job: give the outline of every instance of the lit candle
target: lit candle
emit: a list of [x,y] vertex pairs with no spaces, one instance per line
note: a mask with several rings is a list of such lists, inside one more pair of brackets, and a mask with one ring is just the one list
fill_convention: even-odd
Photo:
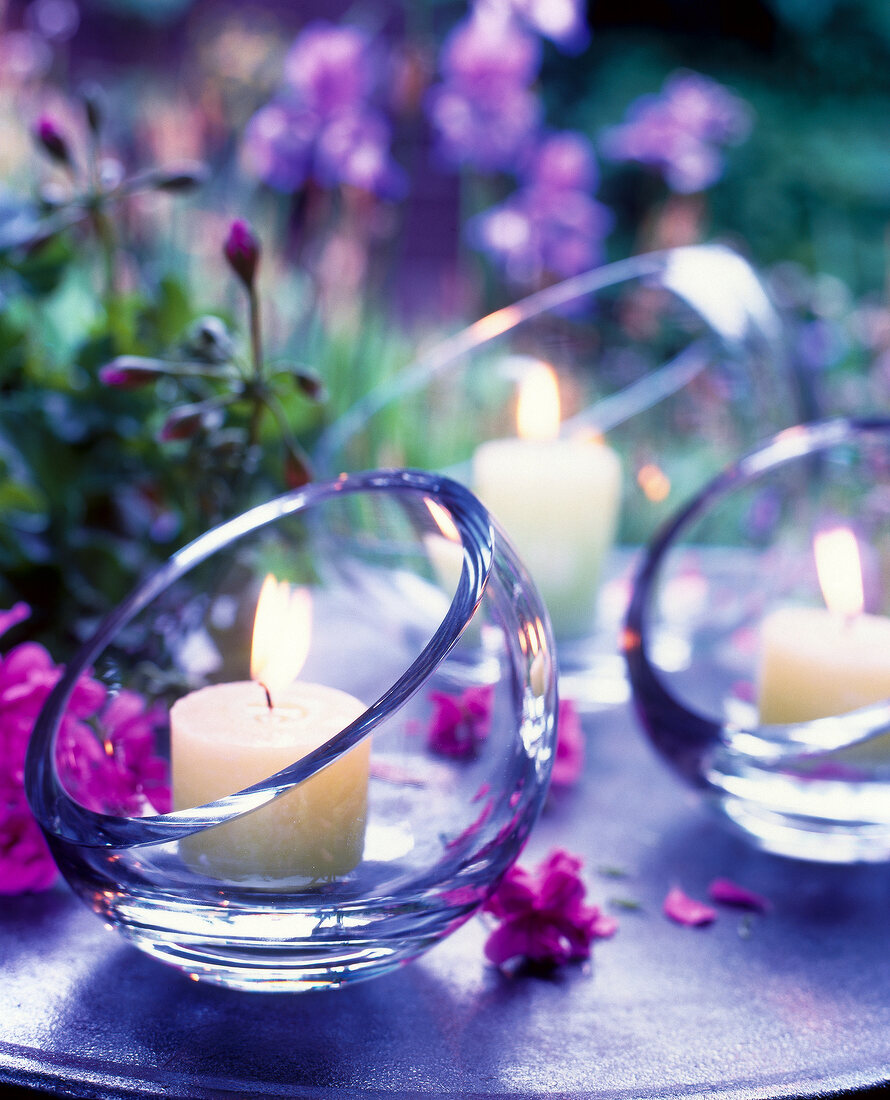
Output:
[[[251,657],[251,680],[208,685],[179,699],[170,710],[173,803],[176,810],[208,803],[266,778],[307,755],[365,711],[364,703],[343,691],[295,679],[307,655],[311,607],[308,592],[268,577],[264,583],[257,606]],[[370,741],[367,737],[344,756],[259,811],[180,841],[181,854],[192,864],[213,877],[262,883],[294,877],[325,877],[345,874],[361,860],[365,829]]]
[[517,412],[518,438],[490,440],[478,446],[473,459],[473,490],[504,527],[536,583],[547,606],[557,638],[580,637],[590,632],[603,561],[614,539],[621,494],[621,468],[616,452],[596,438],[558,438],[560,421],[559,393],[552,370],[541,362],[520,384]]
[[764,724],[784,724],[834,716],[890,697],[890,618],[863,613],[864,601],[860,558],[854,534],[843,528],[818,534],[814,541],[817,571],[827,607],[782,607],[770,613],[762,623],[760,660],[758,674],[760,719]]

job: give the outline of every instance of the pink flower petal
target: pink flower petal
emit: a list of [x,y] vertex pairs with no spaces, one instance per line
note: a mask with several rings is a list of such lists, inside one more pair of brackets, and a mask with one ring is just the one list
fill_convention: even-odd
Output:
[[772,907],[770,901],[765,897],[737,884],[728,878],[717,878],[711,882],[708,888],[709,897],[715,902],[744,908],[764,913]]
[[30,617],[31,611],[30,607],[24,602],[18,602],[11,609],[0,611],[0,635],[5,633],[14,626]]
[[715,910],[704,903],[688,897],[679,887],[673,887],[668,893],[665,899],[663,909],[665,915],[678,923],[688,926],[698,926],[712,923],[716,918],[717,914]]
[[557,787],[570,787],[577,783],[583,770],[585,743],[580,717],[574,703],[569,699],[559,701],[557,724],[557,751],[551,775],[551,783]]
[[539,864],[533,873],[516,866],[510,869],[498,888],[485,904],[484,910],[501,922],[488,938],[485,950],[488,960],[499,966],[516,959],[524,958],[540,964],[554,966],[589,957],[593,940],[610,936],[617,930],[617,922],[601,913],[598,907],[584,904],[586,888],[580,877],[581,860],[562,850],[555,850]]
[[492,684],[469,688],[458,697],[439,691],[430,692],[430,699],[433,705],[433,712],[428,732],[428,745],[431,751],[449,757],[475,757],[480,745],[489,733],[494,691]]

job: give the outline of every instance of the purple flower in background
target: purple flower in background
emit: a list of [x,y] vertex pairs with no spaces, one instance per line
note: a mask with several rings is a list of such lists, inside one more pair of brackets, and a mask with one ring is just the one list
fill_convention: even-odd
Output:
[[453,30],[445,42],[440,55],[441,83],[431,89],[427,102],[430,119],[437,133],[440,153],[448,162],[488,171],[514,168],[518,157],[527,149],[540,124],[541,106],[531,87],[540,67],[540,48],[538,42],[509,19],[488,8],[480,8]]
[[380,82],[377,61],[370,38],[358,29],[317,22],[306,27],[293,44],[285,63],[285,84],[280,93],[253,116],[245,129],[243,155],[247,170],[274,189],[285,192],[297,191],[311,178],[326,188],[347,183],[387,197],[397,197],[404,189],[404,175],[390,156],[390,126],[372,99]]
[[297,191],[309,177],[312,165],[314,145],[318,130],[318,119],[310,110],[288,102],[274,100],[258,110],[246,125],[243,141],[243,156],[248,171],[274,189],[285,193]]
[[285,60],[284,75],[300,103],[323,119],[330,119],[343,112],[360,109],[365,105],[377,82],[377,72],[372,57],[369,37],[356,27],[335,25],[320,21],[307,26],[295,40]]
[[698,73],[683,71],[669,76],[659,94],[639,97],[629,108],[625,122],[607,131],[604,137],[604,151],[612,160],[637,161],[661,171],[670,189],[681,194],[703,190],[717,182],[725,166],[721,146],[740,143],[747,137],[751,126],[751,111],[748,104],[719,83]]
[[581,134],[566,132],[548,136],[522,165],[523,185],[504,202],[477,216],[468,223],[468,234],[474,247],[488,254],[515,284],[534,284],[546,276],[568,277],[595,266],[603,260],[603,241],[613,225],[612,213],[590,193],[597,183],[598,173],[593,150]]
[[391,136],[389,126],[381,115],[369,112],[342,115],[332,120],[320,134],[316,152],[316,173],[320,184],[331,185],[342,182],[383,196],[398,197],[404,192],[404,177],[402,171],[392,160],[389,154]]
[[510,14],[532,31],[551,40],[565,52],[578,53],[586,47],[590,38],[585,19],[584,3],[580,0],[481,0],[480,5]]

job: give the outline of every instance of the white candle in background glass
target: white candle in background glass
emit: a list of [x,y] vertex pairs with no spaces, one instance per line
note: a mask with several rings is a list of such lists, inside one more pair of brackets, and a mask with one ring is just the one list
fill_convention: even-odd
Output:
[[762,624],[758,679],[759,717],[764,724],[785,724],[832,716],[890,698],[890,618],[865,613],[861,565],[856,537],[848,528],[840,528],[818,534],[814,541],[817,569],[826,607],[781,606],[766,616]]
[[557,638],[583,637],[592,631],[596,597],[605,557],[613,542],[619,513],[622,480],[620,462],[615,452],[597,437],[559,438],[560,414],[559,390],[551,367],[540,362],[521,382],[517,410],[518,437],[484,441],[474,453],[472,479],[474,491],[503,526],[536,583],[548,609]]

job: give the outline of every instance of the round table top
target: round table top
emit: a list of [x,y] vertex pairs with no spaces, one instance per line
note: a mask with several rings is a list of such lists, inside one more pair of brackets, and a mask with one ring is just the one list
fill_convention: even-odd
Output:
[[[255,1096],[374,1096],[399,1093],[590,1097],[641,1100],[669,1097],[747,1100],[813,1096],[890,1081],[890,866],[818,866],[766,856],[724,831],[653,756],[629,708],[621,705],[584,717],[588,757],[578,786],[553,792],[521,862],[531,865],[558,845],[584,857],[590,899],[620,918],[615,938],[596,942],[589,964],[567,966],[549,977],[502,974],[484,962],[485,923],[478,916],[424,957],[389,975],[337,991],[294,994],[246,994],[200,984],[140,953],[99,922],[63,885],[41,895],[2,899],[0,906],[0,1082],[94,1097],[155,1095],[196,1099],[230,1092]],[[712,926],[691,928],[672,923],[661,913],[664,896],[674,884],[700,899],[716,877],[728,877],[772,900],[768,914],[749,916],[723,907]]]

